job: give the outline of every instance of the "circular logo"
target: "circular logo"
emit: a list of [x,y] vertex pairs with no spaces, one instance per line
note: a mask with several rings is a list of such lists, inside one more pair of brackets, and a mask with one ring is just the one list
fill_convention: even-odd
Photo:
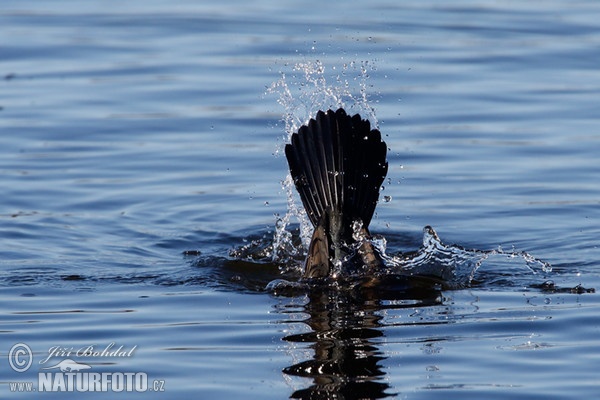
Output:
[[31,367],[33,359],[33,354],[31,348],[27,344],[21,343],[17,343],[12,346],[9,352],[8,357],[9,363],[12,369],[17,372],[21,373],[27,371]]

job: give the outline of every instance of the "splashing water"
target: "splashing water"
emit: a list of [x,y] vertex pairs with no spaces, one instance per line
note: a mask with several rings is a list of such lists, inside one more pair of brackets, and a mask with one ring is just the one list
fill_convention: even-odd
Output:
[[[360,113],[363,118],[369,119],[373,126],[378,127],[375,111],[370,105],[367,94],[369,71],[376,68],[372,62],[366,61],[345,63],[340,67],[332,67],[329,72],[321,61],[316,60],[311,62],[301,62],[294,65],[290,75],[281,71],[281,78],[273,83],[267,90],[267,94],[279,94],[278,102],[284,109],[284,117],[286,140],[320,110],[335,109],[342,107],[349,113]],[[328,84],[331,80],[335,81],[334,85]]]
[[445,245],[432,227],[426,226],[424,230],[422,247],[417,251],[397,256],[385,256],[385,241],[382,247],[380,241],[376,246],[385,257],[387,269],[386,273],[407,274],[417,276],[431,276],[441,279],[447,288],[461,288],[470,285],[474,278],[475,274],[484,262],[492,257],[498,256],[500,259],[493,260],[497,266],[501,258],[510,259],[522,259],[529,272],[534,274],[551,272],[552,268],[550,264],[544,261],[540,260],[525,252],[506,252],[501,249],[489,250],[466,249],[458,245]]
[[[310,241],[312,226],[304,209],[294,198],[294,186],[292,176],[288,174],[282,186],[286,193],[288,209],[286,213],[283,217],[276,215],[277,219],[275,225],[275,229],[273,241],[272,261],[284,265],[289,265],[288,261],[299,256],[306,256],[307,241]],[[294,244],[293,235],[288,229],[292,215],[300,221],[300,235],[303,246],[299,248]]]
[[[374,64],[367,61],[346,63],[340,68],[333,67],[328,71],[320,61],[295,63],[289,75],[281,72],[281,78],[273,83],[267,90],[267,94],[279,94],[278,102],[284,109],[283,121],[285,125],[284,141],[276,151],[277,156],[283,152],[284,144],[289,142],[292,134],[305,124],[320,110],[345,108],[349,114],[358,113],[369,120],[374,127],[378,127],[374,108],[370,106],[367,94],[369,71],[375,69]],[[447,245],[442,242],[433,228],[429,226],[424,228],[422,245],[417,251],[392,255],[386,254],[387,240],[381,236],[366,238],[358,234],[362,224],[357,220],[354,226],[355,242],[349,250],[357,251],[363,241],[371,241],[385,263],[385,267],[377,273],[377,278],[402,277],[406,279],[420,279],[425,278],[438,283],[445,288],[461,288],[471,285],[476,273],[485,261],[492,258],[495,265],[511,260],[522,261],[517,266],[522,274],[524,267],[528,274],[549,273],[552,266],[524,252],[506,252],[499,248],[495,250],[469,250],[457,245]],[[272,245],[271,262],[278,264],[283,274],[291,273],[295,275],[301,273],[303,259],[306,255],[313,229],[304,209],[296,196],[293,180],[289,173],[282,184],[287,200],[287,213],[282,217],[277,215]],[[275,293],[315,283],[298,282],[276,279],[267,285],[267,290]],[[343,280],[361,279],[365,277],[344,271],[339,267],[336,276]],[[300,223],[299,242],[289,227],[295,217]],[[502,265],[507,273],[520,273],[510,266]],[[383,196],[383,202],[391,202],[391,196]],[[328,284],[338,285],[339,281],[334,280]]]
[[[349,114],[359,113],[364,118],[368,119],[374,127],[378,127],[375,111],[369,104],[367,93],[369,71],[375,68],[373,63],[366,61],[345,63],[340,67],[332,67],[329,72],[321,61],[316,60],[311,62],[301,62],[294,65],[290,75],[281,72],[281,78],[273,83],[267,90],[267,94],[279,94],[278,102],[284,109],[285,136],[283,143],[288,143],[292,134],[305,124],[320,110],[345,108]],[[295,195],[293,180],[289,174],[282,183],[282,188],[286,194],[288,207],[286,214],[282,217],[277,216],[276,227],[274,235],[273,262],[277,262],[288,259],[291,241],[291,233],[287,230],[293,216],[300,222],[300,235],[304,249],[300,250],[304,255],[309,245],[312,232],[312,226],[303,208],[300,204]],[[281,144],[274,154],[280,155],[283,151],[284,144]],[[328,84],[331,80],[335,81],[334,85]]]
[[[387,254],[387,240],[382,236],[378,235],[371,239],[362,238],[352,246],[356,249],[360,248],[361,240],[370,240],[384,261],[385,267],[376,273],[368,276],[376,280],[383,281],[401,277],[407,282],[413,281],[422,283],[425,278],[430,286],[446,289],[459,289],[471,286],[477,272],[487,260],[500,275],[506,275],[517,281],[520,276],[527,276],[550,273],[552,269],[550,264],[525,252],[506,252],[500,248],[492,250],[467,249],[459,245],[448,245],[443,243],[432,227],[426,226],[423,230],[423,240],[422,245],[417,251],[392,255]],[[305,289],[315,288],[315,282],[294,282],[282,279],[276,279],[267,285],[267,291],[278,294]],[[321,282],[326,285],[339,285],[341,281],[360,284],[366,278],[359,273],[354,275],[346,273],[339,275],[341,279]]]

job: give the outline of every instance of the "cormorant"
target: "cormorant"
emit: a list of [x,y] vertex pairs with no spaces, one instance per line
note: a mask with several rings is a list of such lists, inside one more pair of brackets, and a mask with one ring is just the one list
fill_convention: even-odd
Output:
[[309,278],[329,277],[335,274],[336,266],[364,267],[369,271],[377,269],[383,262],[370,240],[369,225],[379,198],[379,190],[387,173],[388,165],[386,159],[387,147],[378,129],[372,129],[368,120],[363,120],[359,114],[349,116],[342,107],[337,110],[320,111],[309,122],[292,135],[290,144],[286,144],[285,151],[292,177],[308,216],[314,228],[304,269],[304,277]]

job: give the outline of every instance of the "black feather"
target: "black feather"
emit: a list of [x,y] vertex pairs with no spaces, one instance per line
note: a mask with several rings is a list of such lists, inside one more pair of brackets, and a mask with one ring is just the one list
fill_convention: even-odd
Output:
[[361,219],[365,228],[370,224],[379,196],[379,189],[386,175],[388,166],[386,159],[387,146],[381,139],[381,133],[376,129],[371,129],[369,121],[361,119],[360,115],[348,116],[341,107],[336,111],[318,112],[316,116],[292,135],[291,144],[286,145],[285,152],[294,182],[311,222],[315,227],[327,212],[341,217],[346,228],[355,220]]

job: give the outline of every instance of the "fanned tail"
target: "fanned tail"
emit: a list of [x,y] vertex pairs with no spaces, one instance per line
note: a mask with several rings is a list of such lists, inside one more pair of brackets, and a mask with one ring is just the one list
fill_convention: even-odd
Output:
[[[336,110],[318,111],[317,116],[292,135],[291,144],[286,145],[285,152],[294,182],[309,218],[315,228],[305,269],[305,276],[326,276],[331,269],[331,263],[341,260],[344,254],[342,247],[352,242],[353,223],[359,220],[362,224],[362,234],[368,237],[368,226],[373,216],[379,195],[379,189],[387,173],[388,165],[386,158],[387,147],[378,129],[371,129],[369,120],[362,120],[359,114],[352,116],[347,115],[343,108]],[[372,249],[366,249],[366,253],[372,254]]]

